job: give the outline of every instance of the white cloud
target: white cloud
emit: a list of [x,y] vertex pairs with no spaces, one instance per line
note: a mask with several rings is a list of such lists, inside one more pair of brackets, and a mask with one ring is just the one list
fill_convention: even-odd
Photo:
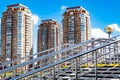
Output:
[[92,38],[108,38],[108,34],[104,32],[104,31],[99,28],[93,28],[92,31]]
[[64,10],[68,7],[63,5],[62,5],[61,8],[61,10]]
[[34,25],[37,25],[39,23],[40,19],[38,15],[34,14],[33,13],[33,17]]
[[119,32],[120,32],[120,26],[119,28],[118,24],[111,24],[107,26],[113,27],[113,30]]
[[[99,28],[93,28],[92,31],[92,38],[108,38],[108,34],[106,32]],[[120,26],[119,28],[118,24],[109,24],[111,25],[106,25],[112,27],[114,32],[112,33],[116,32],[120,32]]]
[[1,24],[1,18],[0,20],[0,26]]

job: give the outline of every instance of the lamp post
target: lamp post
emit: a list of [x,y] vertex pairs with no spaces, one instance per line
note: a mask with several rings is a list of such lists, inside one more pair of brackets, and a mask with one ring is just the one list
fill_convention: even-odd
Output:
[[113,27],[112,26],[108,26],[105,28],[105,32],[108,33],[108,37],[110,40],[110,35],[113,31]]
[[[111,26],[107,26],[105,29],[106,33],[108,33],[108,37],[110,40],[110,35],[113,31],[113,27]],[[111,46],[109,44],[109,48],[108,49],[110,53],[111,50]],[[111,56],[109,52],[109,59],[111,63]]]

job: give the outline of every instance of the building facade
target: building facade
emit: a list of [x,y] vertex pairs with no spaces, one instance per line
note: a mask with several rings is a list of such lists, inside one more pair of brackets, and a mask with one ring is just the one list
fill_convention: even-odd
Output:
[[63,15],[63,43],[76,44],[87,40],[91,39],[91,31],[90,18],[89,13],[83,8],[79,6],[77,6],[75,7],[67,8],[65,13]]
[[[57,22],[51,19],[47,19],[49,20],[42,20],[42,22],[39,26],[38,35],[38,40],[37,44],[38,42],[38,46],[37,50],[38,52],[43,51],[47,49],[55,47],[59,45],[60,44],[59,37],[59,26]],[[45,54],[41,54],[39,56],[43,55]]]
[[[38,54],[38,55],[38,57],[48,54],[47,52],[41,52],[41,51],[45,51],[44,50],[56,47],[61,44],[60,41],[60,37],[59,32],[60,34],[59,25],[56,21],[55,21],[51,19],[47,19],[49,20],[42,20],[42,22],[39,26],[38,33],[38,40],[37,45],[38,43],[37,51],[39,53],[40,52],[42,53]],[[52,61],[52,60],[57,58],[57,56],[56,56],[51,59],[46,59],[38,62],[39,67],[45,65],[47,65],[47,63],[45,62],[50,61],[48,62]],[[60,48],[56,48],[56,49],[51,50],[51,52],[58,50]]]
[[33,26],[32,15],[29,9],[25,6],[21,4],[12,4],[14,5],[9,5],[8,4],[7,9],[4,13],[3,11],[1,22],[1,27],[3,28],[1,28],[2,48],[2,52],[1,57],[3,62],[6,61],[10,61],[15,60],[15,59],[20,57],[24,57],[28,55],[32,54],[33,50],[33,39],[32,41],[33,33]]

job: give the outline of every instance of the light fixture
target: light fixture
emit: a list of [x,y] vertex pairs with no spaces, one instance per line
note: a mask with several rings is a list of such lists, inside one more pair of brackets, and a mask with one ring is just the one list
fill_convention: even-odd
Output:
[[105,28],[105,32],[108,33],[108,38],[110,38],[110,35],[113,31],[113,27],[112,26],[108,26]]

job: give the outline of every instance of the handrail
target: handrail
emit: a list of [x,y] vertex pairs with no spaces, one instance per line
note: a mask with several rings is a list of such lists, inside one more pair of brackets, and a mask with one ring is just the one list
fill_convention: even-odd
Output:
[[[13,63],[17,61],[19,61],[25,58],[32,57],[41,53],[47,52],[48,51],[53,50],[60,47],[63,47],[70,44],[67,43],[56,47],[55,47],[42,51],[39,52],[34,54],[28,55],[24,57],[18,58],[16,60],[7,62],[1,63],[0,66],[4,65],[7,65]],[[1,64],[2,64],[3,65],[1,65]]]
[[[58,50],[57,52],[53,52],[39,57],[40,59],[41,60],[49,57],[63,52],[76,48],[89,43],[93,43],[93,42],[101,40],[101,38],[97,39],[95,39],[84,42],[77,44],[75,44],[66,48]],[[23,63],[20,64],[19,64],[12,66],[14,67],[9,67],[3,70],[0,70],[0,73],[5,73],[5,72],[15,69],[19,67],[21,67],[23,66],[21,65]],[[32,59],[35,61],[30,60],[27,62],[22,62],[24,63],[23,64],[25,63],[26,64],[30,62],[34,63],[32,62],[37,61],[38,58],[34,58],[36,59]],[[17,60],[15,60],[9,63],[7,63],[7,65],[15,62]],[[45,52],[51,50],[50,48],[49,50],[46,50],[39,53]],[[16,59],[19,61],[21,59]],[[37,56],[39,54],[38,52]],[[24,67],[26,65],[23,65]],[[103,37],[102,39],[104,39]],[[33,55],[35,55],[34,53]],[[2,65],[1,64],[1,66],[2,66]],[[16,66],[18,67],[15,67]],[[12,68],[13,69],[11,69],[11,68]],[[2,71],[3,71],[4,72],[2,72]]]
[[[60,46],[59,46],[52,48],[39,52],[35,54],[30,55],[20,58],[17,59],[13,61],[7,62],[0,64],[0,66],[4,65],[8,65],[9,64],[14,63],[21,60],[25,58],[32,57],[41,53],[47,52],[48,51],[53,50],[60,47]],[[91,43],[95,41],[101,40],[101,38],[97,38],[99,39],[88,40],[88,41],[77,44],[73,44],[75,45],[79,45],[78,46],[86,44]],[[70,45],[67,43],[62,45],[61,46],[62,47],[66,45]],[[102,39],[103,39],[103,38],[102,37]]]
[[[22,74],[22,75],[16,77],[16,78],[13,79],[20,79],[20,78],[24,77],[54,66],[64,62],[75,58],[78,57],[94,51],[117,42],[120,42],[120,40],[114,41],[109,43],[106,43],[106,44],[101,45],[87,51],[85,51],[79,54],[76,54],[76,55],[70,56],[71,57],[66,58],[57,62],[55,62],[51,64],[49,64],[43,67],[42,67],[35,70],[32,70],[32,71],[25,74]],[[28,64],[31,64],[32,62],[30,61],[31,63]],[[40,57],[38,61],[40,60]],[[14,68],[16,68],[14,67]],[[34,62],[34,61],[33,62]]]
[[[40,55],[38,54],[42,53],[52,50],[62,47],[67,46],[65,45],[69,45],[67,42],[66,44],[60,45],[56,47],[51,48],[43,51],[41,51],[37,53],[25,56],[26,57],[17,58],[16,60],[5,62],[0,64],[0,66],[11,64],[24,59],[24,58],[28,58],[32,57],[36,55]],[[97,38],[99,39],[90,40],[83,42],[81,42],[86,44],[86,42],[89,42],[87,43],[96,41],[101,40],[108,40],[107,38]],[[118,35],[113,37],[110,39],[111,40],[116,39],[116,38],[120,36],[120,35]],[[80,44],[81,44],[82,43],[80,43]]]
[[[60,46],[46,50],[39,53],[33,54],[32,55],[21,58],[15,60],[11,62],[5,63],[1,64],[4,65],[8,65],[8,63],[10,64],[23,59],[26,58],[30,57],[33,56],[32,57],[41,53],[49,51],[55,49],[62,47],[65,47],[66,45],[66,48],[61,48],[60,50],[53,52],[49,52],[51,53],[35,58],[34,58],[28,61],[20,63],[20,64],[15,65],[11,67],[6,68],[2,70],[0,70],[0,74],[5,73],[9,71],[16,70],[14,69],[20,68],[26,66],[30,65],[28,64],[34,64],[32,63],[37,62],[41,60],[47,59],[49,57],[55,56],[55,55],[66,52],[67,51],[73,50],[74,51],[73,49],[75,49],[75,50],[80,47],[81,49],[81,47],[85,48],[83,47],[87,48],[87,45],[89,47],[88,43],[89,45],[90,43],[90,48],[85,51],[86,50],[82,50],[80,53],[80,54],[85,53],[82,55],[86,54],[88,54],[84,52],[88,51],[92,49],[96,49],[95,48],[105,45],[103,44],[108,44],[114,42],[115,42],[115,40],[120,36],[116,36],[114,37],[110,38],[112,39],[101,38],[97,39],[93,39],[88,41],[77,44],[75,44],[71,46],[68,44],[64,44],[61,46]],[[64,59],[60,59],[58,62],[63,61],[61,63],[65,62],[64,61],[64,60],[67,61],[66,59],[67,59],[71,58],[72,60],[71,56],[68,56],[68,57]],[[51,62],[53,63],[51,63],[47,65],[49,68],[49,66],[54,64],[57,65],[55,63],[57,62]],[[96,45],[93,47],[92,46],[91,48],[92,44]],[[44,67],[47,67],[45,66],[42,67],[40,67],[44,69]],[[116,41],[119,41],[120,37],[119,39]],[[76,54],[72,56],[78,55]],[[101,43],[102,41],[102,45]],[[82,56],[81,54],[80,56]],[[34,71],[33,69],[32,71]]]

